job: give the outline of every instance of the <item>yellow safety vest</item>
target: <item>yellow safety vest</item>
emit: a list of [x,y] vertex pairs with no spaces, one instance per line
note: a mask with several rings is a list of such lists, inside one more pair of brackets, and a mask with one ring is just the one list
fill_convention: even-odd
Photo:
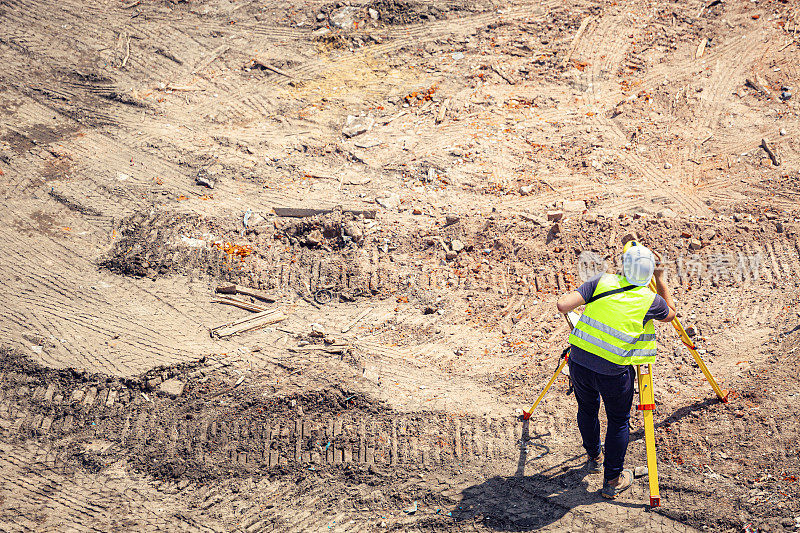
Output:
[[[654,363],[656,352],[655,328],[652,319],[643,325],[643,318],[650,308],[656,296],[646,285],[602,297],[587,304],[584,312],[569,337],[570,344],[619,365],[633,365]],[[603,274],[598,283],[593,296],[609,291],[630,286],[624,276]]]

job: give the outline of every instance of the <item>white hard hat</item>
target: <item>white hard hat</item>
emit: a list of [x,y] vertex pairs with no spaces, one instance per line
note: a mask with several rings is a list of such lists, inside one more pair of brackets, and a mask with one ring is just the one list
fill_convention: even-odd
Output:
[[648,284],[652,278],[655,267],[655,258],[653,253],[648,248],[637,243],[633,243],[633,245],[627,248],[622,255],[623,267],[623,273],[628,282],[637,286],[644,286]]

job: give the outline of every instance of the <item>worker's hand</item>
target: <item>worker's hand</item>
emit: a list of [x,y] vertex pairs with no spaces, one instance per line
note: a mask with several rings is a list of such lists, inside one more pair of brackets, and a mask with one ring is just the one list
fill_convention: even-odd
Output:
[[664,265],[663,258],[659,252],[653,251],[653,254],[655,258],[654,277],[661,278],[664,273]]

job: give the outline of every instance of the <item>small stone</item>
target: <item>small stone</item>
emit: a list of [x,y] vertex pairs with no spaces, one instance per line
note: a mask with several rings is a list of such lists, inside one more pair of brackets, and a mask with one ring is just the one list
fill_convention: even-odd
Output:
[[775,220],[779,217],[778,216],[776,213],[772,212],[768,212],[764,214],[768,220]]
[[415,215],[420,215],[422,214],[422,210],[418,208],[414,208],[412,211],[412,214]]
[[464,244],[459,240],[453,240],[451,243],[451,250],[457,253],[458,253],[464,249]]
[[560,221],[563,217],[563,211],[548,211],[547,214],[547,220],[549,221],[556,222]]
[[361,226],[355,222],[351,220],[346,222],[343,228],[344,234],[352,239],[356,243],[360,242],[363,238],[363,232]]
[[561,226],[559,223],[555,223],[551,228],[551,233],[556,234],[557,234],[561,233]]
[[172,378],[160,384],[159,389],[168,395],[173,398],[179,397],[183,392],[185,383],[177,378]]
[[358,116],[348,115],[345,125],[342,130],[343,135],[349,138],[362,134],[372,129],[375,122],[373,118],[366,116]]
[[306,243],[310,246],[317,246],[321,244],[324,239],[324,237],[322,233],[319,229],[315,229],[306,236]]
[[664,168],[666,169],[670,169],[672,168],[672,164],[668,162],[665,162],[664,164]]
[[377,10],[373,8],[369,8],[368,10],[368,14],[372,20],[379,20],[380,16],[378,11]]
[[689,248],[692,250],[698,250],[702,248],[702,243],[699,239],[693,238],[689,240]]
[[784,226],[782,222],[777,222],[775,226],[776,226],[776,229],[777,233],[783,233],[785,230]]
[[436,175],[436,171],[433,167],[429,167],[431,168],[428,168],[426,177],[428,182],[432,182],[436,179],[437,173]]
[[669,208],[665,208],[657,213],[658,218],[674,218],[678,215],[673,210]]
[[785,136],[786,134],[786,130],[784,129],[780,129],[779,131],[779,135],[781,136]]
[[445,256],[446,260],[450,261],[456,258],[458,254],[455,252],[451,250],[450,250],[446,252]]
[[785,90],[781,92],[780,98],[785,101],[791,99],[792,95],[791,91],[787,90]]
[[593,214],[589,213],[584,216],[584,220],[589,224],[593,224],[597,223],[597,216]]
[[685,328],[686,334],[690,337],[695,337],[697,334],[697,330],[695,326],[691,325],[690,325]]
[[519,190],[520,194],[524,196],[530,195],[533,191],[534,188],[533,185],[527,185],[525,186],[521,186]]
[[636,212],[633,216],[634,219],[641,219],[646,217],[646,213],[640,212]]
[[582,212],[586,210],[586,205],[585,201],[581,200],[569,200],[564,202],[562,207],[564,211],[571,212]]
[[701,239],[704,241],[709,241],[715,238],[716,236],[716,230],[715,230],[711,228],[706,228],[701,234]]
[[323,13],[319,13],[316,15],[316,19],[321,22],[322,20],[323,22],[326,18],[326,15]]
[[456,215],[446,215],[445,220],[445,225],[448,226],[456,223],[460,221],[460,217]]
[[639,466],[634,468],[634,477],[636,478],[640,478],[645,476],[648,475],[648,468],[645,466]]
[[744,220],[744,216],[740,213],[734,213],[733,216],[733,220],[736,222],[741,222]]
[[324,27],[313,31],[311,35],[312,35],[312,39],[319,38],[328,34],[332,32],[331,31],[328,27]]
[[318,323],[310,323],[310,331],[309,335],[312,337],[325,337],[325,327]]
[[204,174],[198,174],[195,181],[197,185],[204,186],[213,189],[215,186],[215,180],[209,176]]

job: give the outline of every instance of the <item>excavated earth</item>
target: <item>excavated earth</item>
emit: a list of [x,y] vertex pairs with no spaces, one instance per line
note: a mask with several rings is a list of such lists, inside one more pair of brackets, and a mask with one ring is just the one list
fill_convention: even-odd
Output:
[[[800,450],[796,402],[800,392],[800,174],[799,107],[800,8],[789,0],[644,1],[458,0],[299,1],[143,0],[97,2],[2,0],[0,18],[0,531],[775,531],[800,529]],[[632,236],[662,253],[683,324],[731,401],[721,404],[670,325],[658,326],[659,355],[655,366],[656,436],[661,507],[650,508],[647,476],[613,503],[600,498],[601,476],[587,474],[566,376],[561,376],[528,422],[521,419],[557,366],[568,332],[554,301],[597,271],[617,269],[622,239]],[[222,303],[216,287],[232,284],[259,291],[235,296],[240,306],[276,311],[281,320],[229,337],[213,329],[251,316],[251,311]],[[627,465],[645,466],[642,420],[635,412]]]

